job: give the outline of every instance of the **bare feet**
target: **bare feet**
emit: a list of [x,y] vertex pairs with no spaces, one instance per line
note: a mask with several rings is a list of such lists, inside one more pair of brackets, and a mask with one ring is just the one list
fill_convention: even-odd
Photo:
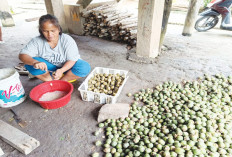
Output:
[[[80,77],[77,76],[72,73],[70,69],[60,80],[67,81],[76,80],[80,78]],[[52,81],[53,80],[49,72],[47,71],[45,74],[41,75],[37,75],[36,77],[41,80],[45,82],[48,81]]]
[[36,76],[37,78],[45,82],[48,81],[52,81],[53,80],[49,72],[48,71],[44,74]]
[[64,76],[64,78],[63,76],[60,80],[68,81],[75,80],[76,78],[76,80],[80,78],[79,76],[74,75],[71,71],[70,69]]

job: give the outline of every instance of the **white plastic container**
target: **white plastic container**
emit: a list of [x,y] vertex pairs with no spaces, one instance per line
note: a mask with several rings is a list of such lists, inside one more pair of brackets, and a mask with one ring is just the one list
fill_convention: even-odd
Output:
[[18,72],[15,69],[11,68],[3,68],[5,69],[0,69],[0,107],[5,108],[15,106],[23,102],[26,98],[24,89],[20,81]]
[[[127,76],[128,72],[129,71],[114,69],[104,68],[100,67],[96,67],[88,76],[85,80],[80,86],[78,89],[80,91],[81,95],[83,101],[90,101],[95,103],[106,104],[111,104],[116,103],[117,99],[121,92],[123,87],[124,86],[126,82],[129,77]],[[97,93],[90,91],[86,90],[88,89],[88,82],[96,73],[103,74],[103,73],[110,74],[115,74],[124,75],[125,77],[125,78],[121,86],[120,86],[118,91],[115,96],[107,95],[103,93]]]

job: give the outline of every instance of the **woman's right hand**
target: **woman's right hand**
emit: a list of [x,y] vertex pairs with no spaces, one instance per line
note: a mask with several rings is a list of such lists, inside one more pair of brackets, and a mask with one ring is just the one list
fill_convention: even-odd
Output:
[[40,69],[46,71],[47,71],[47,65],[43,62],[35,62],[33,65],[34,68],[36,69]]

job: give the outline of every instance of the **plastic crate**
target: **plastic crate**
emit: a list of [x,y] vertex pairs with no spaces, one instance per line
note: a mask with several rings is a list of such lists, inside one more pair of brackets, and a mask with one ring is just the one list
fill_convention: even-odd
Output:
[[[113,69],[99,67],[95,67],[94,69],[88,76],[85,80],[80,86],[78,89],[80,91],[81,95],[83,101],[90,101],[95,103],[104,104],[111,104],[116,103],[117,99],[121,92],[126,82],[129,77],[127,76],[128,72],[128,71],[123,70]],[[125,78],[122,84],[119,88],[118,91],[115,96],[108,95],[104,93],[97,93],[92,91],[88,91],[88,81],[97,73],[101,74],[102,73],[111,74],[115,74],[124,75],[125,77]]]

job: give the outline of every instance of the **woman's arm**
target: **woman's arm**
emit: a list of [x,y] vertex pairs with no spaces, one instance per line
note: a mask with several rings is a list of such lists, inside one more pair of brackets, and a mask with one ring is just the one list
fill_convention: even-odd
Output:
[[41,62],[38,61],[34,59],[30,56],[26,54],[19,54],[19,59],[25,64],[34,66],[34,68],[43,70],[47,71],[47,65],[45,63]]
[[38,61],[34,59],[30,56],[26,54],[19,54],[19,59],[24,63],[28,65],[34,65],[37,61],[38,63]]
[[63,73],[69,70],[73,67],[76,62],[77,61],[74,61],[68,60],[63,66],[63,67],[59,69],[63,71]]
[[76,62],[77,61],[74,61],[68,60],[63,66],[62,68],[56,70],[55,74],[52,76],[54,76],[54,80],[57,80],[61,78],[64,72],[68,71],[69,70],[73,67]]

